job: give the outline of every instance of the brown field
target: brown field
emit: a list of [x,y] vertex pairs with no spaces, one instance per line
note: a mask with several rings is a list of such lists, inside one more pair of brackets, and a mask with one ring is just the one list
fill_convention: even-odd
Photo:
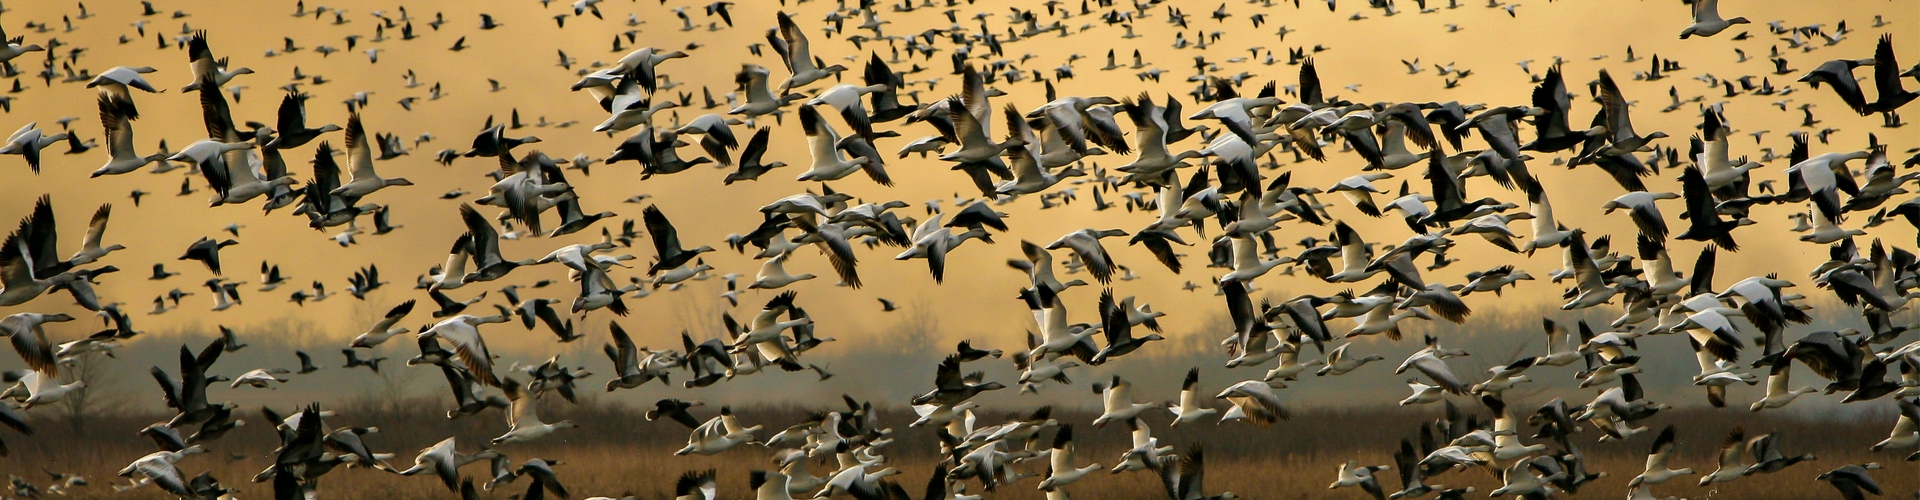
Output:
[[[1357,489],[1326,491],[1339,464],[1351,458],[1366,464],[1391,464],[1390,450],[1401,438],[1415,436],[1417,419],[1433,419],[1440,409],[1431,405],[1420,409],[1300,410],[1291,421],[1267,428],[1238,424],[1171,430],[1160,412],[1149,416],[1157,437],[1184,450],[1189,443],[1204,442],[1209,450],[1207,491],[1230,491],[1252,499],[1367,498]],[[675,457],[670,454],[684,443],[686,430],[672,423],[644,421],[637,409],[585,400],[578,407],[556,400],[545,403],[542,414],[583,424],[538,444],[506,445],[500,449],[518,462],[535,457],[564,462],[556,468],[575,498],[630,492],[642,499],[670,498],[672,480],[685,470],[719,468],[721,498],[748,498],[746,471],[769,467],[767,449],[747,446],[715,457]],[[1751,477],[1711,490],[1693,486],[1694,478],[1675,479],[1655,492],[1687,498],[1796,499],[1839,497],[1836,491],[1813,477],[1842,464],[1877,461],[1890,467],[1875,474],[1890,498],[1903,498],[1920,487],[1920,464],[1899,461],[1911,450],[1873,454],[1866,447],[1885,437],[1892,424],[1888,416],[1816,421],[1724,410],[1671,410],[1643,423],[1656,429],[1669,423],[1678,423],[1681,449],[1673,465],[1705,474],[1714,468],[1713,452],[1726,432],[1737,423],[1745,423],[1750,437],[1769,430],[1783,430],[1788,453],[1813,452],[1821,458],[1771,475]],[[93,485],[73,492],[75,498],[162,498],[153,487],[113,496],[114,471],[151,449],[147,440],[130,435],[153,418],[117,417],[88,421],[87,428],[118,430],[75,434],[65,422],[42,417],[36,436],[5,435],[12,455],[0,460],[0,471],[45,483],[40,467],[86,475]],[[383,431],[367,440],[378,452],[395,453],[394,466],[407,467],[415,451],[450,434],[459,437],[461,451],[470,452],[505,429],[500,413],[454,421],[427,417],[444,404],[434,400],[414,400],[398,405],[365,401],[341,406],[329,426],[377,424]],[[188,474],[209,471],[249,499],[270,496],[269,486],[246,482],[270,462],[266,454],[277,442],[259,425],[258,408],[246,408],[248,425],[207,446],[211,452],[181,462]],[[1652,432],[1626,443],[1592,443],[1596,434],[1588,429],[1576,441],[1589,456],[1589,470],[1610,474],[1565,498],[1621,498],[1627,480],[1640,471]],[[364,469],[340,469],[319,481],[325,498],[452,498],[430,477],[401,477]],[[938,448],[930,431],[908,428],[902,411],[885,411],[881,423],[896,429],[897,442],[887,448],[891,465],[906,472],[898,478],[916,496],[924,485]],[[1080,411],[1055,413],[1063,422],[1076,424],[1080,461],[1111,465],[1125,446],[1125,430],[1117,426],[1095,431],[1086,424],[1096,415]],[[1098,474],[1069,487],[1077,498],[1160,498],[1159,481],[1146,473]],[[805,408],[749,408],[738,412],[746,423],[767,426],[762,438],[802,417]],[[1491,474],[1463,469],[1427,481],[1452,487],[1471,485],[1483,494],[1500,485]],[[1036,499],[1035,478],[990,493],[989,498]],[[529,485],[525,479],[482,496],[505,499]],[[476,463],[462,471],[484,484],[487,466]],[[830,463],[815,463],[809,472],[824,475]],[[696,417],[712,416],[716,408],[695,408]],[[1000,415],[982,415],[983,426],[998,422]],[[1022,470],[1041,472],[1044,463],[1022,465]],[[1390,492],[1399,486],[1396,477],[1383,481]]]

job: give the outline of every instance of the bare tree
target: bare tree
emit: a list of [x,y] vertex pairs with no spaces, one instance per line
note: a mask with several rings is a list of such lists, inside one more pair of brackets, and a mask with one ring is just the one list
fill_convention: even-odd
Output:
[[85,385],[70,392],[57,403],[74,433],[84,432],[89,418],[108,414],[117,411],[124,399],[115,386],[121,375],[114,367],[114,363],[103,361],[99,352],[86,352],[63,364],[60,377],[62,385],[85,381]]
[[883,334],[880,345],[892,354],[901,355],[927,353],[934,349],[940,332],[939,319],[931,302],[923,297],[915,299],[900,312],[900,324],[889,332]]

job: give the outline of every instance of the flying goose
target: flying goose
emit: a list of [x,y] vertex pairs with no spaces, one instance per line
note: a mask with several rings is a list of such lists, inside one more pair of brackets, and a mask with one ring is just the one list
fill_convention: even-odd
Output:
[[1214,495],[1207,495],[1204,490],[1203,480],[1204,468],[1204,447],[1199,443],[1194,443],[1185,454],[1179,457],[1163,456],[1152,462],[1148,462],[1148,466],[1161,477],[1165,492],[1171,500],[1220,500],[1238,498],[1232,492],[1225,492]]
[[497,386],[499,382],[492,370],[492,357],[477,327],[483,324],[504,322],[508,319],[503,316],[477,317],[469,315],[459,315],[422,328],[416,333],[416,338],[423,341],[434,338],[443,339],[454,345],[453,351],[460,362],[476,379],[490,386]]
[[844,139],[811,107],[802,107],[799,112],[801,124],[806,136],[812,160],[810,169],[796,178],[801,181],[829,181],[841,179],[857,171],[864,171],[877,182],[883,185],[891,185],[891,180],[886,176],[883,165],[879,163],[879,157],[864,155],[849,159],[841,152],[860,136],[849,136]]
[[532,396],[524,392],[519,383],[510,379],[503,379],[499,385],[511,403],[508,422],[509,428],[508,432],[489,441],[494,445],[528,442],[545,437],[559,430],[578,427],[578,425],[569,420],[564,420],[551,424],[542,423],[536,413]]
[[1096,394],[1101,394],[1104,408],[1103,413],[1094,420],[1092,424],[1096,429],[1102,428],[1107,424],[1114,421],[1129,420],[1157,405],[1147,403],[1134,403],[1131,397],[1132,389],[1132,383],[1116,375],[1111,378],[1110,382],[1105,384],[1095,383],[1093,387]]
[[1089,364],[1098,365],[1117,357],[1133,352],[1150,341],[1165,340],[1160,335],[1151,333],[1144,337],[1134,338],[1131,332],[1132,324],[1128,317],[1131,308],[1124,308],[1113,300],[1111,288],[1103,291],[1100,304],[1103,320],[1102,328],[1105,333],[1107,344],[1089,360]]
[[[217,87],[224,86],[239,75],[255,73],[249,68],[244,67],[228,70],[227,58],[215,58],[207,41],[205,30],[195,31],[187,44],[193,81],[181,89],[182,92],[198,91],[203,84]],[[202,80],[212,81],[207,84]]]
[[[332,190],[330,194],[347,198],[360,198],[386,187],[393,186],[412,186],[411,182],[403,178],[386,179],[379,176],[374,170],[372,154],[367,135],[358,112],[354,112],[350,115],[346,131],[347,164],[352,177],[349,181]],[[281,137],[287,137],[283,130]]]
[[1328,490],[1357,486],[1370,495],[1377,499],[1385,499],[1385,494],[1375,473],[1393,468],[1385,465],[1375,466],[1360,466],[1358,460],[1348,460],[1340,466],[1335,481],[1328,486]]
[[1220,423],[1235,420],[1245,420],[1264,427],[1281,420],[1290,419],[1291,413],[1281,402],[1274,391],[1274,386],[1267,382],[1254,380],[1249,380],[1232,385],[1216,395],[1216,399],[1226,399],[1232,404],[1232,408],[1222,415]]
[[1062,248],[1068,248],[1086,264],[1089,272],[1098,280],[1105,283],[1111,280],[1115,264],[1099,240],[1103,238],[1125,236],[1129,235],[1126,231],[1117,229],[1098,230],[1089,228],[1069,232],[1046,246],[1046,250],[1056,250]]
[[675,227],[656,206],[650,205],[643,212],[643,218],[648,232],[651,236],[658,255],[656,260],[648,270],[648,276],[653,276],[662,271],[677,268],[691,261],[701,253],[713,251],[711,247],[704,245],[690,250],[682,248]]
[[1876,495],[1881,495],[1881,488],[1870,475],[1869,471],[1883,468],[1880,464],[1872,462],[1858,465],[1849,464],[1821,474],[1815,479],[1827,482],[1840,492],[1843,498],[1849,500],[1857,500],[1866,498],[1862,491]]
[[782,94],[808,85],[829,76],[836,76],[847,69],[839,64],[823,67],[817,66],[806,36],[789,15],[782,11],[777,13],[778,29],[767,32],[767,40],[779,55],[791,73],[790,77],[783,81],[780,86]]
[[463,279],[468,282],[480,282],[498,280],[516,268],[535,264],[535,259],[525,259],[517,261],[509,261],[502,257],[499,244],[500,234],[489,221],[470,205],[462,204],[459,211],[466,228],[471,247],[467,253],[474,263],[474,270],[466,275]]
[[[262,147],[280,149],[292,149],[305,144],[326,133],[342,130],[338,125],[326,124],[314,129],[307,128],[304,101],[309,97],[304,94],[290,91],[283,98],[278,109],[276,128],[279,135]],[[363,149],[366,145],[364,131],[356,136],[350,135],[348,149],[355,149],[351,144],[358,143]],[[204,96],[208,92],[218,93],[217,84],[201,91]]]
[[35,174],[39,175],[43,154],[43,149],[59,142],[64,141],[69,137],[69,133],[49,134],[38,128],[36,123],[30,123],[9,136],[5,144],[0,146],[0,154],[18,154],[24,157]]
[[230,385],[230,388],[236,388],[242,385],[246,385],[257,388],[265,388],[274,389],[273,383],[284,383],[288,380],[277,377],[277,375],[289,373],[291,371],[281,368],[273,368],[271,369],[257,369],[249,371],[235,378]]
[[676,457],[690,454],[715,455],[741,444],[753,444],[759,441],[753,434],[762,429],[762,426],[742,427],[729,407],[722,407],[719,415],[711,418],[694,429],[689,438],[687,446],[675,452]]
[[787,166],[785,162],[779,161],[763,162],[762,158],[766,151],[771,128],[767,127],[759,127],[749,140],[736,165],[736,170],[725,177],[722,183],[729,185],[737,181],[745,181],[756,180],[766,172],[776,168]]
[[1812,453],[1792,456],[1786,456],[1779,449],[1780,432],[1775,431],[1747,441],[1747,452],[1754,458],[1754,463],[1746,467],[1740,474],[1748,475],[1777,472],[1785,468],[1803,461],[1815,460],[1816,458]]
[[1795,81],[1807,84],[1817,90],[1823,84],[1829,85],[1848,107],[1863,116],[1869,113],[1868,105],[1856,80],[1853,75],[1853,69],[1863,65],[1875,65],[1877,59],[1837,59],[1824,62]]
[[1692,36],[1711,37],[1727,29],[1736,24],[1747,24],[1751,22],[1744,17],[1736,17],[1729,19],[1722,19],[1718,11],[1718,0],[1703,0],[1692,4],[1692,15],[1694,22],[1680,32],[1679,38],[1684,40]]
[[[1903,88],[1900,79],[1903,74],[1893,52],[1891,34],[1883,34],[1876,46],[1874,58],[1874,81],[1878,96],[1876,101],[1865,104],[1862,113],[1889,113],[1920,97],[1920,93],[1908,91]],[[1909,69],[1904,75],[1909,76],[1918,74]]]
[[157,154],[145,156],[139,155],[136,150],[131,122],[137,117],[130,100],[118,100],[102,95],[98,100],[99,113],[110,155],[108,162],[91,173],[90,177],[130,173],[155,162],[165,163],[167,155]]

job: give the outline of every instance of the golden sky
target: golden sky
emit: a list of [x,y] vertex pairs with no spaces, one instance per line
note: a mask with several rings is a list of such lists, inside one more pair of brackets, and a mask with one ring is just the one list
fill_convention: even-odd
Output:
[[[410,178],[416,186],[388,188],[365,201],[391,205],[398,231],[343,249],[285,212],[262,216],[258,204],[207,208],[204,192],[174,197],[184,171],[88,179],[106,156],[104,147],[81,155],[49,155],[42,175],[32,176],[18,157],[1,158],[0,218],[24,216],[37,195],[51,192],[61,225],[63,253],[77,247],[87,217],[100,202],[116,205],[107,240],[130,248],[104,260],[125,270],[99,288],[107,300],[125,302],[144,331],[247,324],[294,316],[317,322],[342,344],[363,328],[362,318],[411,297],[413,278],[444,259],[449,241],[462,232],[454,202],[437,198],[452,189],[484,193],[493,159],[461,159],[446,167],[431,161],[435,150],[465,147],[489,115],[499,121],[516,108],[524,121],[577,122],[571,128],[531,127],[508,132],[545,140],[517,151],[604,158],[622,138],[588,130],[606,116],[585,94],[566,91],[577,75],[556,65],[561,50],[582,66],[617,60],[611,38],[637,28],[639,45],[672,49],[698,43],[692,57],[663,63],[658,70],[697,97],[679,119],[698,117],[699,86],[724,95],[741,63],[758,63],[786,76],[777,59],[747,53],[774,24],[774,2],[741,0],[732,13],[737,27],[709,31],[700,5],[681,0],[601,3],[606,20],[573,16],[564,2],[407,2],[419,39],[372,42],[377,10],[397,20],[399,6],[386,1],[332,0],[347,22],[290,16],[293,2],[154,2],[163,15],[142,17],[137,6],[91,2],[92,14],[63,33],[60,18],[79,14],[66,2],[10,2],[3,20],[8,33],[45,45],[50,38],[85,49],[76,67],[154,66],[147,79],[168,92],[135,95],[144,116],[133,125],[143,154],[164,138],[175,151],[203,136],[197,99],[177,89],[190,81],[185,50],[156,49],[155,34],[172,39],[189,29],[207,29],[215,53],[256,71],[229,84],[247,86],[234,119],[271,122],[283,86],[297,70],[329,81],[306,86],[310,125],[346,122],[342,100],[357,92],[372,92],[363,117],[369,131],[437,137],[408,156],[378,164],[383,176]],[[1169,27],[1167,6],[1149,9],[1130,40],[1092,15],[1060,19],[1073,33],[1007,43],[1002,59],[1048,73],[1074,53],[1076,78],[1058,83],[1060,94],[1128,96],[1144,91],[1184,96],[1196,56],[1220,65],[1218,76],[1249,72],[1248,93],[1267,80],[1294,84],[1297,66],[1260,64],[1267,50],[1324,46],[1315,57],[1328,94],[1356,101],[1450,101],[1526,105],[1531,84],[1516,62],[1531,60],[1534,75],[1563,57],[1577,123],[1594,113],[1583,83],[1609,68],[1637,104],[1633,116],[1637,130],[1673,135],[1659,144],[1681,149],[1698,121],[1695,104],[1664,114],[1668,89],[1726,104],[1735,133],[1733,154],[1757,157],[1764,146],[1784,155],[1804,102],[1835,132],[1814,154],[1864,147],[1868,132],[1891,144],[1897,161],[1920,142],[1915,128],[1881,129],[1879,117],[1852,117],[1832,93],[1791,84],[1801,72],[1770,76],[1769,47],[1779,47],[1792,68],[1805,71],[1828,59],[1871,57],[1873,40],[1890,31],[1905,64],[1920,60],[1920,12],[1904,1],[1725,1],[1721,13],[1756,21],[1712,38],[1676,39],[1689,20],[1687,8],[1674,1],[1525,1],[1513,16],[1477,3],[1427,14],[1405,1],[1394,17],[1350,0],[1331,13],[1318,2],[1259,4],[1229,1],[1223,23],[1209,18],[1214,2],[1183,2],[1190,28]],[[792,286],[828,336],[866,339],[900,325],[903,314],[881,313],[876,297],[928,310],[948,339],[985,338],[1010,348],[1032,321],[1015,295],[1025,276],[1004,267],[1022,239],[1045,243],[1079,227],[1140,229],[1152,216],[1118,209],[1095,213],[1085,185],[1078,204],[1042,211],[1033,195],[1003,206],[1015,228],[994,246],[971,242],[950,257],[946,284],[934,285],[921,261],[895,262],[889,248],[860,252],[864,289],[835,288],[827,277]],[[677,223],[683,242],[723,247],[707,263],[750,281],[759,263],[724,249],[722,237],[754,227],[758,205],[819,185],[793,181],[805,166],[776,170],[756,182],[720,185],[725,172],[703,167],[642,182],[633,163],[567,172],[589,212],[607,210],[638,220],[642,206],[619,201],[644,192]],[[1112,286],[1168,312],[1168,331],[1186,333],[1225,309],[1209,292],[1180,292],[1183,282],[1207,284],[1203,245],[1189,248],[1185,274],[1172,275],[1141,249],[1108,239],[1108,250],[1141,277]],[[1802,272],[1824,259],[1826,248],[1794,241],[1785,206],[1756,209],[1759,225],[1738,231],[1744,251],[1720,257],[1722,281],[1775,270],[1812,288]],[[1622,191],[1596,169],[1561,170],[1542,157],[1533,162],[1564,224],[1630,242],[1632,227],[1624,215],[1602,216],[1597,208]],[[101,138],[90,88],[36,79],[41,53],[15,59],[27,88],[4,116],[8,130],[32,121],[51,129],[65,115],[85,138]],[[694,317],[710,330],[721,302],[717,280],[636,300],[625,324],[643,343],[666,344]],[[885,189],[858,175],[830,185],[867,201],[904,200],[918,217],[922,201],[973,192],[965,177],[935,159],[888,159],[898,186]],[[196,264],[174,260],[190,242],[241,223],[240,244],[221,253],[231,278],[243,280],[244,306],[215,314],[199,283],[211,275]],[[844,39],[860,31],[857,17],[832,39],[820,32],[832,1],[783,7],[805,27],[818,57],[858,69],[867,55]],[[1561,264],[1558,251],[1522,260],[1467,236],[1452,256],[1464,260],[1428,278],[1462,283],[1467,272],[1512,262],[1540,277]],[[392,284],[363,307],[346,295],[297,308],[285,298],[298,284],[320,280],[340,292],[354,269],[372,262]],[[948,75],[951,46],[943,37],[933,60],[895,63],[896,72],[917,64],[929,70],[905,77],[925,101],[956,92],[958,75]],[[1793,25],[1846,23],[1853,31],[1836,45],[1792,51],[1765,27],[1776,18]],[[521,270],[501,281],[451,292],[457,299],[510,283],[561,282],[526,295],[570,300],[577,290],[554,266]],[[1328,163],[1287,164],[1296,185],[1327,187],[1363,165],[1357,154],[1338,153]],[[1707,73],[1720,78],[1767,76],[1792,95],[1720,98],[1720,90],[1693,78]],[[1392,244],[1410,235],[1396,219],[1368,220],[1337,196],[1326,196],[1336,216],[1355,223],[1370,240]],[[948,26],[940,8],[883,13],[884,34],[895,37]],[[1552,307],[1559,287],[1532,281],[1504,299],[1469,298],[1475,308]],[[500,327],[489,342],[533,359],[558,350],[548,337]],[[777,125],[767,158],[804,166],[808,152],[796,124]],[[598,239],[597,228],[560,239],[530,238],[504,244],[508,258],[536,258],[562,245]],[[1139,81],[1130,70],[1100,71],[1107,48],[1119,49],[1122,65],[1134,48],[1165,74],[1160,83]],[[1332,293],[1346,287],[1275,274],[1260,279],[1258,287],[1281,294]],[[1624,63],[1629,44],[1638,56],[1675,59],[1686,68],[1659,82],[1630,81],[1648,62]],[[978,29],[968,12],[983,12],[1004,37],[1009,6],[1040,3],[985,0],[960,8],[960,26]],[[269,293],[253,293],[261,260],[279,264],[297,285]],[[994,100],[1030,110],[1044,101],[1039,83],[996,84],[1011,95]],[[165,316],[144,315],[153,297],[175,287],[199,293]],[[822,255],[803,249],[787,267],[793,273],[833,274]],[[1092,287],[1067,293],[1076,321],[1090,321],[1097,290]],[[1524,197],[1479,179],[1469,182],[1469,193],[1524,204]],[[1276,234],[1283,243],[1326,234],[1327,228],[1288,223]],[[1904,245],[1913,230],[1897,221],[1874,229],[1871,235]],[[286,153],[296,179],[309,178],[310,145]],[[1171,45],[1178,30],[1191,40],[1218,31],[1222,38],[1204,50]],[[1431,67],[1442,63],[1473,74],[1449,90]],[[905,137],[881,142],[886,153],[934,129],[892,124]],[[61,294],[7,312],[72,309]],[[161,283],[144,279],[154,261],[185,274]],[[772,293],[748,291],[735,315],[751,314]],[[1426,187],[1415,169],[1378,185]],[[1674,256],[1685,267],[1700,245],[1675,241]],[[683,7],[700,29],[683,32],[671,9]],[[362,36],[355,50],[319,55],[321,44],[344,49],[348,35]],[[1671,171],[1648,182],[1656,190],[1678,190]],[[267,58],[286,36],[305,50]],[[1759,171],[1758,179],[1781,179],[1782,159]],[[147,37],[117,45],[138,22],[145,22]],[[126,194],[136,188],[154,193],[135,209]],[[654,256],[644,241],[630,250],[642,264]],[[405,89],[401,76],[410,69],[425,86]],[[428,102],[425,90],[439,82],[446,97]],[[1418,59],[1424,72],[1410,76],[1400,61]],[[478,30],[482,11],[505,25]],[[1107,155],[1092,162],[1111,167],[1128,159]],[[51,23],[50,33],[25,29],[27,22]],[[1662,205],[1674,225],[1683,205]],[[428,322],[423,306],[403,326]],[[395,102],[421,96],[411,112]],[[612,316],[596,311],[586,321],[599,324]],[[1265,13],[1266,25],[1251,28],[1254,13]],[[380,48],[377,64],[360,51]],[[468,50],[447,51],[462,36]],[[1753,59],[1735,64],[1735,49]],[[1892,24],[1873,28],[1875,14]],[[1747,133],[1765,130],[1758,145]],[[1175,150],[1200,147],[1194,138]],[[629,12],[645,24],[629,27]]]

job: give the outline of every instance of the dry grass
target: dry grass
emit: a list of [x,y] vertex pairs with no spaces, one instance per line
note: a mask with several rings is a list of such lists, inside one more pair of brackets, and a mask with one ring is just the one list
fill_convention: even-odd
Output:
[[[1438,409],[1300,410],[1292,421],[1266,428],[1237,424],[1170,430],[1162,414],[1149,416],[1158,438],[1184,449],[1188,443],[1205,442],[1209,452],[1207,485],[1210,492],[1233,491],[1247,499],[1366,498],[1358,489],[1325,491],[1340,463],[1353,458],[1367,464],[1391,464],[1390,450],[1401,438],[1414,437],[1416,419],[1434,418]],[[713,457],[673,457],[670,452],[683,444],[687,430],[671,423],[645,421],[635,409],[586,401],[580,406],[553,406],[543,413],[583,424],[541,443],[501,446],[516,462],[535,457],[564,462],[557,470],[576,498],[629,492],[643,499],[670,498],[672,480],[685,470],[720,469],[722,499],[748,496],[746,471],[770,467],[765,448],[747,447]],[[1836,492],[1813,476],[1842,464],[1875,461],[1891,466],[1875,475],[1894,499],[1920,488],[1916,464],[1899,461],[1908,451],[1869,454],[1866,447],[1884,437],[1892,422],[1887,418],[1817,422],[1723,410],[1674,410],[1644,422],[1653,427],[1678,423],[1681,450],[1673,465],[1705,473],[1714,468],[1714,450],[1732,425],[1745,424],[1750,436],[1769,430],[1785,430],[1787,452],[1815,452],[1821,460],[1710,489],[1694,487],[1691,477],[1660,486],[1657,493],[1691,498],[1796,499],[1836,497]],[[38,466],[86,475],[94,486],[76,491],[77,498],[160,498],[155,488],[111,496],[112,472],[151,449],[145,440],[130,435],[151,418],[97,419],[90,427],[116,430],[76,435],[56,422],[38,422],[41,433],[32,437],[7,436],[13,455],[0,460],[0,470],[43,482]],[[443,403],[423,399],[394,407],[369,402],[343,406],[328,425],[378,425],[383,431],[368,440],[377,451],[395,453],[394,466],[407,466],[416,450],[449,435],[458,436],[462,451],[476,451],[481,443],[505,430],[500,413],[453,421],[428,417]],[[249,425],[208,446],[211,452],[182,462],[188,472],[210,471],[250,499],[270,496],[268,485],[245,482],[270,463],[266,455],[277,442],[250,417]],[[446,498],[452,496],[430,477],[402,477],[361,469],[339,469],[321,480],[321,492],[329,498]],[[1610,473],[1567,498],[1621,498],[1627,480],[1640,471],[1651,433],[1627,443],[1593,443],[1590,429],[1576,440],[1589,457],[1589,471]],[[902,412],[883,413],[882,424],[899,430],[896,443],[887,448],[891,465],[905,471],[898,479],[917,495],[927,479],[938,448],[930,431],[906,428]],[[1127,443],[1124,428],[1090,429],[1091,413],[1062,411],[1055,416],[1078,427],[1080,461],[1111,465]],[[1159,482],[1147,473],[1095,475],[1069,488],[1079,498],[1158,498]],[[776,429],[798,420],[806,411],[800,407],[740,410],[743,421]],[[1500,486],[1492,475],[1475,469],[1447,473],[1428,482],[1488,491]],[[990,494],[989,498],[1039,499],[1031,479]],[[482,496],[500,499],[524,490],[528,482],[522,481]],[[464,472],[484,483],[485,464],[472,464]],[[825,474],[829,463],[809,467],[815,475]],[[1038,473],[1045,465],[1032,463],[1022,469]],[[699,408],[696,416],[711,415],[715,409]],[[999,415],[982,415],[986,423],[997,422]],[[1398,486],[1397,478],[1386,481],[1390,490]]]

